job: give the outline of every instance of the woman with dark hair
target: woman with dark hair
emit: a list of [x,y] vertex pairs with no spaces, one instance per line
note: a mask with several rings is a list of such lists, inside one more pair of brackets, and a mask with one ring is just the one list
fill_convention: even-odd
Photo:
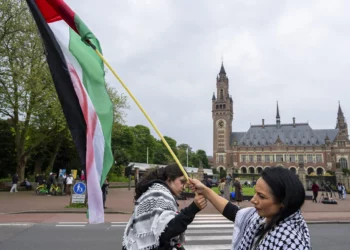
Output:
[[164,250],[183,249],[184,236],[183,234],[198,212],[206,206],[206,199],[201,195],[196,195],[192,204],[178,212],[178,205],[175,198],[181,194],[187,181],[182,172],[177,164],[172,164],[162,168],[155,169],[150,172],[140,180],[135,189],[135,205],[133,213],[125,229],[123,240],[123,250],[145,250],[160,249]]
[[256,184],[255,190],[256,192],[251,201],[255,207],[250,207],[239,210],[237,207],[208,189],[197,180],[190,180],[192,189],[200,194],[203,194],[215,207],[220,212],[228,219],[234,222],[233,244],[232,249],[237,250],[260,250],[267,249],[271,250],[294,249],[307,250],[311,249],[310,236],[308,228],[304,219],[299,210],[305,201],[305,191],[303,186],[298,177],[289,170],[282,167],[275,167],[273,168],[266,168],[262,173]]

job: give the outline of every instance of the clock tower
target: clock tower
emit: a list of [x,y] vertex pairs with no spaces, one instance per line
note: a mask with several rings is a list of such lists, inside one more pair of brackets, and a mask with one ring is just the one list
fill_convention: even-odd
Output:
[[229,81],[226,75],[226,73],[222,62],[221,68],[216,80],[216,87],[217,91],[213,93],[212,102],[213,133],[213,151],[214,165],[218,171],[221,167],[226,170],[232,168],[231,151],[230,140],[232,132],[233,110],[233,103],[232,98],[229,94]]

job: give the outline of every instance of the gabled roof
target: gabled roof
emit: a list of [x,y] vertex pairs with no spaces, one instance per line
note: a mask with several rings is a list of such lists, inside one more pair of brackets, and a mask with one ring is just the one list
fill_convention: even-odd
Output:
[[282,143],[286,145],[297,146],[305,146],[320,145],[325,144],[325,138],[327,134],[332,143],[338,133],[338,129],[313,130],[307,123],[300,123],[295,125],[291,124],[281,124],[278,128],[275,124],[271,125],[257,125],[251,126],[247,132],[236,132],[232,133],[231,138],[231,146],[235,140],[237,141],[237,145],[244,146],[263,146],[272,145],[278,142]]

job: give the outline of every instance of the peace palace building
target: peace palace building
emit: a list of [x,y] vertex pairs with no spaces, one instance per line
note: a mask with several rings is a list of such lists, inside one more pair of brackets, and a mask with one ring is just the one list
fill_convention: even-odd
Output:
[[263,168],[274,166],[283,166],[297,173],[302,166],[306,174],[314,173],[320,176],[328,170],[335,171],[336,167],[341,168],[348,168],[348,164],[350,153],[350,145],[346,120],[339,104],[335,129],[312,129],[308,123],[296,123],[295,118],[289,124],[281,124],[278,105],[277,103],[276,124],[265,124],[263,119],[261,124],[255,125],[251,125],[248,131],[244,132],[232,132],[233,110],[233,101],[229,94],[229,82],[223,65],[222,65],[216,81],[217,92],[213,94],[212,101],[213,135],[213,167],[219,170],[221,168],[226,169],[228,173],[238,173],[257,174],[261,172]]

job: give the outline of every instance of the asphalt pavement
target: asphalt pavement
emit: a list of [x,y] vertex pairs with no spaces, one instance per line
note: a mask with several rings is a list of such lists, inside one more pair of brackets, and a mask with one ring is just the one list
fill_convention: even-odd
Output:
[[[0,223],[0,249],[3,250],[35,250],[57,250],[62,249],[67,250],[71,250],[121,249],[123,232],[126,224],[125,222],[109,222],[104,224],[92,225],[82,222],[72,222],[63,221],[54,223]],[[186,232],[186,236],[187,242],[185,246],[186,250],[219,250],[231,249],[231,243],[233,228],[233,224],[229,222],[220,215],[204,214],[195,218],[195,221],[191,224]],[[350,224],[309,224],[313,249],[320,250],[350,250],[350,245],[349,233],[350,229]]]

